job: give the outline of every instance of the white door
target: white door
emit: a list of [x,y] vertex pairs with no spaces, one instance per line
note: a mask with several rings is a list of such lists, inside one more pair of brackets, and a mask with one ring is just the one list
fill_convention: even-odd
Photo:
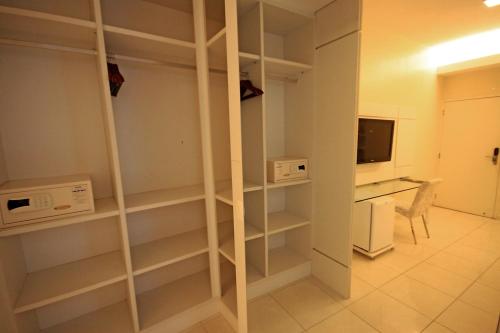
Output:
[[494,217],[495,213],[495,204],[499,182],[499,162],[494,156],[498,156],[498,150],[500,146],[500,98],[482,99],[452,102],[446,103],[443,122],[443,133],[439,169],[440,176],[444,181],[438,188],[435,204],[439,206],[483,216]]

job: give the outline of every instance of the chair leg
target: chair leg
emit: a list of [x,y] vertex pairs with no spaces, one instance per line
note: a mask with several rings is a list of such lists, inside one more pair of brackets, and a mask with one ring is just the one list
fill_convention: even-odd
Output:
[[425,214],[422,215],[423,222],[427,236],[427,238],[430,238],[430,235],[428,229],[427,222],[425,216]]
[[417,241],[414,228],[413,222],[411,218],[409,218],[409,220],[410,224],[413,237],[415,245],[417,245]]

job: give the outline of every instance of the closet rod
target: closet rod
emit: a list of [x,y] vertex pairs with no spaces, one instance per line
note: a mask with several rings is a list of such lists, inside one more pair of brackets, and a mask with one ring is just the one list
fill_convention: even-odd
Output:
[[[96,55],[98,51],[94,50],[63,46],[52,44],[24,41],[0,38],[0,44],[11,46],[16,46],[36,48],[58,51],[90,55]],[[196,66],[180,63],[164,61],[160,61],[142,58],[113,54],[108,54],[107,58],[111,60],[115,59],[118,60],[136,62],[148,64],[153,64],[185,69],[196,70]],[[291,83],[297,83],[298,79],[293,79],[270,74],[265,75],[270,79],[283,81]],[[223,74],[227,74],[226,70],[212,68],[209,72]],[[248,77],[248,72],[240,72],[241,77]]]
[[[187,64],[167,61],[152,60],[150,59],[135,57],[109,53],[107,56],[107,60],[119,60],[133,62],[148,64],[160,65],[177,68],[193,70],[197,70],[196,66]],[[217,73],[226,74],[227,71],[219,69],[210,69],[210,72]]]
[[15,40],[10,39],[0,38],[0,44],[11,46],[16,46],[36,48],[46,49],[51,50],[67,52],[83,54],[90,55],[97,55],[97,50],[86,49],[71,47],[57,45],[51,44],[32,42]]

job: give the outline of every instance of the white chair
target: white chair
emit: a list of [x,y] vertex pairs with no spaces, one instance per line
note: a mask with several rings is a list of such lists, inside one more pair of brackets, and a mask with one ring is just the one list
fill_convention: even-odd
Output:
[[435,190],[438,184],[442,182],[442,179],[432,179],[434,180],[420,182],[423,184],[419,188],[414,200],[412,204],[407,204],[397,203],[396,208],[396,212],[408,218],[409,220],[415,244],[417,244],[417,241],[414,228],[413,221],[414,218],[422,217],[423,222],[428,239],[430,237],[427,224],[428,216],[428,211],[433,202]]

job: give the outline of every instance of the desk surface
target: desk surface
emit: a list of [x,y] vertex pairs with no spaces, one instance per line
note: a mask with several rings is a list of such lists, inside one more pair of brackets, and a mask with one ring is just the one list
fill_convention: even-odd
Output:
[[422,184],[402,179],[396,179],[382,182],[363,185],[356,187],[355,192],[355,202],[367,200],[393,194],[418,188]]

